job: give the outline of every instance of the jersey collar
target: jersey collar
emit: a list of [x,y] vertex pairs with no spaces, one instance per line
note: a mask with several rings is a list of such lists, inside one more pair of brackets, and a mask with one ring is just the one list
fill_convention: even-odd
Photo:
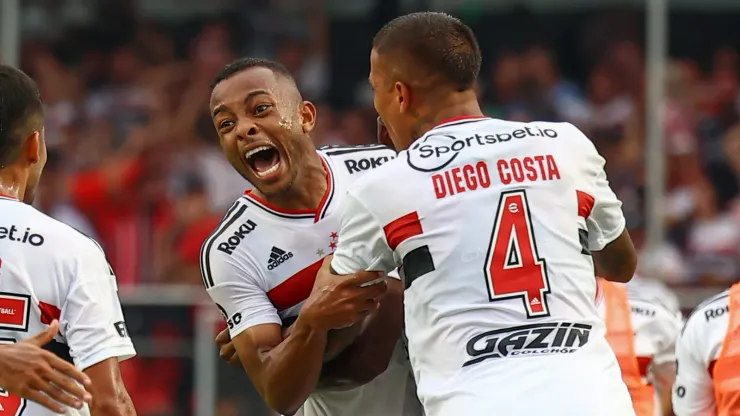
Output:
[[11,200],[15,201],[19,201],[19,199],[13,196],[5,194],[1,192],[0,193],[0,199]]
[[309,209],[293,210],[277,207],[271,204],[254,194],[253,190],[247,190],[244,194],[245,198],[261,209],[276,216],[283,218],[296,219],[313,218],[315,223],[325,217],[328,208],[333,198],[335,185],[334,180],[334,175],[330,165],[326,160],[323,155],[319,154],[319,156],[326,172],[327,187],[317,209]]
[[466,124],[468,122],[476,121],[485,119],[489,119],[489,117],[481,115],[468,115],[466,116],[459,116],[446,119],[441,121],[435,126],[430,130],[433,130],[442,127],[446,127],[450,125]]

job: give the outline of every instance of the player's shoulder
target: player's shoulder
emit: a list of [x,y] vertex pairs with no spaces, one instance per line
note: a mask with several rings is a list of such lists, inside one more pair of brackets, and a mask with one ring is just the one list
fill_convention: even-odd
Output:
[[681,317],[674,311],[673,311],[664,304],[652,298],[636,296],[630,294],[629,303],[632,314],[638,316],[647,321],[664,322],[672,322],[677,325],[681,325]]
[[218,272],[225,266],[242,269],[250,267],[250,242],[254,243],[256,231],[260,226],[264,227],[264,223],[260,221],[256,209],[250,209],[250,205],[242,197],[236,200],[202,244],[200,254],[200,264],[202,277],[206,288],[212,287],[222,274]]
[[60,258],[72,260],[82,255],[87,255],[91,252],[95,253],[102,252],[102,248],[95,240],[73,227],[46,214],[30,205],[18,203],[14,206],[14,212],[8,214],[0,232],[8,235],[5,237],[22,244],[40,248],[46,252],[57,254]]
[[714,326],[723,324],[722,317],[728,315],[729,311],[729,290],[725,290],[709,298],[697,306],[687,318],[682,334],[702,334],[711,330]]
[[506,120],[485,117],[459,122],[444,123],[428,131],[421,139],[449,134],[456,136],[471,133],[491,133],[487,143],[505,142],[515,139],[534,138],[539,137],[552,139],[556,138],[571,137],[581,139],[586,137],[583,132],[570,122],[529,121],[527,122]]
[[396,157],[396,151],[389,147],[381,144],[351,145],[334,145],[319,147],[317,152],[332,163],[336,169],[340,169],[344,173],[351,175],[360,174],[364,172],[371,171]]

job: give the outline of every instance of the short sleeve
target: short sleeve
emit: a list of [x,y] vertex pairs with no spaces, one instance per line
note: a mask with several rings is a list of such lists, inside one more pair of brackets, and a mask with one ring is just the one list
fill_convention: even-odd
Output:
[[584,168],[580,173],[583,177],[579,179],[579,209],[587,210],[586,222],[588,234],[589,249],[595,251],[603,250],[605,246],[621,235],[625,228],[626,222],[623,214],[621,202],[611,188],[604,168],[606,162],[586,136],[576,128],[572,128],[579,137],[583,148],[582,159],[579,163],[583,163]]
[[203,274],[203,280],[208,294],[220,310],[227,322],[232,339],[251,327],[263,324],[282,324],[278,312],[269,299],[266,291],[259,283],[257,269],[245,261],[215,249],[204,247],[201,253],[201,270]]
[[715,411],[713,385],[708,369],[709,363],[702,359],[697,352],[700,346],[696,331],[695,321],[689,320],[676,345],[676,367],[677,373],[672,395],[673,408],[676,416],[713,416]]
[[331,265],[333,270],[339,274],[350,274],[363,270],[389,272],[400,266],[396,262],[393,251],[389,246],[383,229],[366,205],[361,202],[361,196],[350,192],[344,199],[341,209],[342,217],[337,249],[335,251]]
[[77,256],[71,270],[72,276],[70,288],[61,311],[60,322],[62,333],[70,348],[70,353],[76,366],[82,370],[111,358],[116,358],[120,361],[133,357],[136,353],[128,333],[117,290],[116,278],[106,259],[104,254],[97,244],[91,243],[83,245],[84,251]]

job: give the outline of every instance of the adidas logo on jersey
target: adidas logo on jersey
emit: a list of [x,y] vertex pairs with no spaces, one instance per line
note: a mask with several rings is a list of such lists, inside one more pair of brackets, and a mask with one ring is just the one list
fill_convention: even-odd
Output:
[[272,270],[289,259],[293,257],[293,252],[287,252],[279,248],[273,246],[271,250],[270,257],[268,261],[268,270]]

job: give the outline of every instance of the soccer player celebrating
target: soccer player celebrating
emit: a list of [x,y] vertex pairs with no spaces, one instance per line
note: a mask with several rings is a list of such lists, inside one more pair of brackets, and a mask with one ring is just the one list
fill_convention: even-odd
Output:
[[740,283],[736,283],[729,289],[707,300],[698,306],[689,317],[677,343],[676,354],[677,375],[672,397],[674,413],[678,416],[727,416],[740,415]]
[[[127,416],[135,415],[135,411],[121,379],[118,362],[134,356],[135,352],[128,334],[118,298],[115,277],[99,245],[76,230],[43,214],[31,206],[46,159],[42,102],[36,85],[27,75],[9,66],[0,66],[0,211],[0,343],[45,343],[44,347],[82,370],[89,381],[83,380],[92,398],[89,409],[63,391],[79,396],[79,392],[70,384],[74,382],[56,374],[60,371],[79,379],[75,372],[44,355],[28,350],[26,354],[38,354],[39,361],[24,369],[19,378],[27,380],[27,386],[10,385],[20,396],[0,390],[0,413],[18,416],[46,416],[60,411],[59,404],[71,405],[81,410],[67,410],[69,415],[81,414]],[[33,340],[28,334],[43,333]],[[4,370],[18,367],[3,365]]]
[[[634,416],[630,398],[594,303],[597,289],[593,263],[598,264],[602,276],[613,281],[628,282],[636,267],[636,253],[626,228],[620,203],[606,181],[604,161],[588,138],[570,123],[518,123],[483,117],[474,90],[481,62],[480,50],[472,30],[447,14],[424,12],[399,17],[382,28],[374,39],[370,60],[374,103],[400,155],[357,181],[345,198],[338,244],[330,266],[340,276],[364,270],[387,272],[400,266],[405,283],[405,328],[410,359],[418,386],[418,394],[428,416],[480,414],[583,416]],[[318,279],[324,279],[330,271],[321,270]]]
[[600,316],[605,320],[607,331],[606,337],[616,355],[620,365],[623,379],[629,390],[636,416],[672,416],[671,393],[676,372],[675,365],[675,345],[682,326],[682,319],[680,313],[668,307],[649,291],[643,291],[646,285],[631,288],[632,282],[628,285],[601,280],[599,282],[601,290],[597,300],[597,305]]
[[205,240],[200,255],[204,286],[227,320],[229,334],[219,334],[223,358],[239,361],[270,408],[291,415],[302,407],[303,415],[416,415],[420,410],[413,391],[410,369],[403,349],[398,347],[402,326],[402,283],[396,278],[367,286],[380,277],[377,273],[362,272],[342,278],[315,279],[320,267],[330,267],[325,258],[336,249],[340,216],[338,206],[356,179],[396,156],[387,146],[333,147],[317,151],[309,135],[314,126],[316,111],[312,103],[303,100],[289,71],[274,61],[246,58],[228,65],[216,78],[209,104],[224,154],[237,171],[256,187],[239,198],[210,237]]

